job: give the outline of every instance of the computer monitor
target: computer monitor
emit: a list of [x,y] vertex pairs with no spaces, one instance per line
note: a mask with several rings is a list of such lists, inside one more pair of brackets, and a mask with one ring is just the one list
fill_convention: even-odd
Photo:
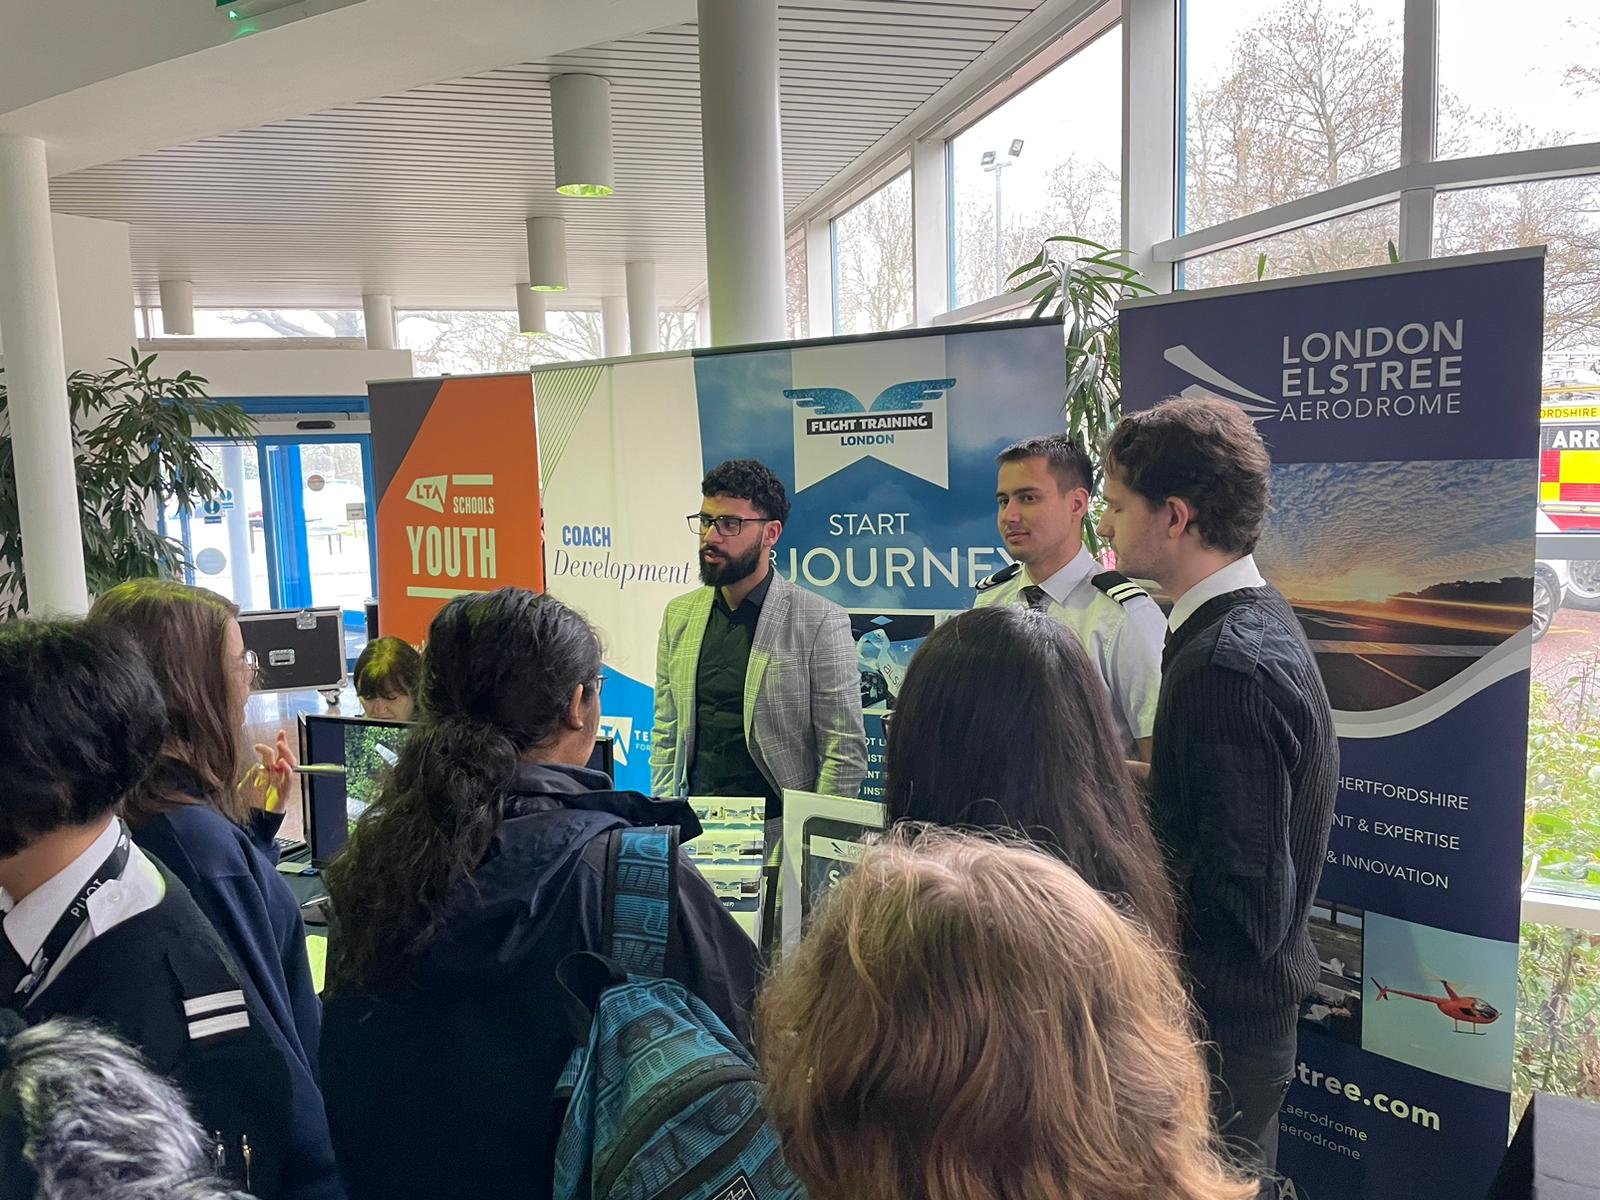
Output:
[[[405,723],[362,717],[304,714],[300,717],[300,753],[305,837],[314,864],[321,866],[332,860],[343,848],[356,821],[376,797],[384,775],[395,762],[410,726]],[[587,766],[611,776],[614,760],[613,740],[609,737],[599,737]]]

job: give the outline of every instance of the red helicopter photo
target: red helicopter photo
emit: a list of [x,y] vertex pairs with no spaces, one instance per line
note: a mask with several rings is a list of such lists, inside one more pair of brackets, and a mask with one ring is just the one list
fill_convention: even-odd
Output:
[[[1391,995],[1402,996],[1433,1004],[1445,1015],[1452,1019],[1455,1032],[1481,1035],[1484,1031],[1478,1027],[1494,1023],[1500,1016],[1499,1010],[1478,997],[1459,995],[1447,980],[1439,980],[1446,992],[1446,996],[1436,996],[1386,987],[1373,977],[1372,982],[1378,989],[1377,1001],[1386,999]],[[1463,1024],[1467,1026],[1466,1030],[1460,1029]]]

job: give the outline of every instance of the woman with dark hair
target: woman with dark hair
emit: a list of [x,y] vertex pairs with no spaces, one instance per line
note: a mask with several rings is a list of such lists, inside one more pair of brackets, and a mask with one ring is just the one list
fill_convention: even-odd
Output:
[[357,659],[353,674],[354,685],[365,715],[379,719],[409,722],[415,717],[415,698],[421,675],[421,655],[411,644],[391,635],[368,642]]
[[1163,944],[1175,944],[1175,906],[1156,842],[1123,756],[1102,683],[1071,632],[1042,614],[1016,607],[998,606],[965,612],[937,627],[910,662],[890,724],[886,759],[886,802],[890,821],[1012,831],[1055,853],[1102,893],[1129,904]]
[[282,804],[295,762],[281,730],[274,746],[256,746],[261,762],[247,769],[243,743],[244,713],[257,666],[243,642],[235,604],[212,592],[165,580],[141,579],[118,585],[100,597],[91,610],[89,622],[119,629],[145,651],[165,703],[169,732],[153,770],[123,798],[123,814],[139,847],[157,858],[185,885],[234,958],[244,987],[288,1062],[294,1098],[289,1122],[292,1158],[286,1165],[284,1195],[309,1200],[338,1200],[342,1195],[316,1075],[321,1013],[308,959],[304,925],[296,898],[277,868],[275,837],[284,819]]
[[[554,968],[568,952],[601,950],[608,832],[629,826],[679,825],[686,841],[700,829],[689,804],[615,790],[607,775],[587,769],[599,721],[601,646],[585,619],[551,596],[509,588],[455,598],[434,617],[424,654],[418,718],[392,771],[326,877],[334,908],[322,1065],[330,1122],[345,1182],[354,1200],[549,1195],[553,1167],[552,1094],[575,1041],[565,1020]],[[735,1034],[747,1042],[756,971],[756,948],[685,859],[680,868],[672,973],[703,999]]]

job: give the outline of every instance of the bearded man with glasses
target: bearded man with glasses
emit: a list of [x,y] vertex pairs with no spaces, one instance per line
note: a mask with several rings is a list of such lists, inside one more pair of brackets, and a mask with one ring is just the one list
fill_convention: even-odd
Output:
[[783,483],[760,461],[740,459],[722,463],[703,478],[701,509],[686,519],[699,540],[699,568],[704,587],[673,600],[667,607],[659,635],[652,760],[652,788],[658,796],[712,795],[765,797],[768,821],[781,819],[784,788],[855,798],[865,775],[867,760],[856,653],[848,616],[841,607],[786,580],[773,569],[772,553],[790,509]]

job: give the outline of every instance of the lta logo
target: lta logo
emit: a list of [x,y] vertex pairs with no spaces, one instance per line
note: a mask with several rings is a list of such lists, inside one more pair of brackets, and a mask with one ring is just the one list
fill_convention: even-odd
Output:
[[406,494],[406,499],[434,512],[442,514],[447,493],[448,476],[443,475],[415,478]]

